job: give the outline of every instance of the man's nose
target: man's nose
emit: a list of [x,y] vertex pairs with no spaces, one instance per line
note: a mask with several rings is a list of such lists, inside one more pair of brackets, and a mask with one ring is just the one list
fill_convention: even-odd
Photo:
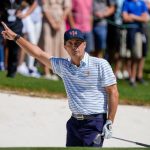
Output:
[[72,49],[74,52],[77,48],[76,47],[72,47]]
[[74,43],[72,46],[73,49],[76,49],[77,47],[76,43],[75,45]]

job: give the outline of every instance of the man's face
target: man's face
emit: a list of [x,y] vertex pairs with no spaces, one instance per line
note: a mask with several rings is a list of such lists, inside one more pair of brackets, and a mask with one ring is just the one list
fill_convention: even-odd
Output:
[[64,46],[71,58],[72,57],[82,57],[84,54],[85,50],[86,42],[83,41],[79,39],[70,39],[72,40],[68,40],[65,44],[65,46]]

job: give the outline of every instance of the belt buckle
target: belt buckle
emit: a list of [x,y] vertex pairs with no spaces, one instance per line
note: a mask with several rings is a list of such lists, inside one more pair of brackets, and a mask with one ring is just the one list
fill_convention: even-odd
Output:
[[84,115],[81,114],[77,114],[76,117],[77,120],[84,120]]

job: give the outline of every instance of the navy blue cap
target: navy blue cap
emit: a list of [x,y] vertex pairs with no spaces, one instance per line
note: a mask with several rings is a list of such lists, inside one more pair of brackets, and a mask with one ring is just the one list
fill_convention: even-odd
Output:
[[65,42],[71,39],[77,38],[78,39],[85,41],[84,35],[80,30],[76,29],[69,29],[71,30],[67,30],[64,35],[64,40]]

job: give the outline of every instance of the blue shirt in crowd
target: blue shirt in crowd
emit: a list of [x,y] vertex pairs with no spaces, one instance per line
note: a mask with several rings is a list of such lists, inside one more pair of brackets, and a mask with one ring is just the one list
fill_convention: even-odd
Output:
[[[144,13],[147,13],[148,11],[147,7],[144,1],[142,0],[125,0],[123,6],[122,12],[127,12],[129,14],[133,14],[139,16],[140,16]],[[129,24],[135,25],[139,25],[142,23],[136,22],[132,23]]]

